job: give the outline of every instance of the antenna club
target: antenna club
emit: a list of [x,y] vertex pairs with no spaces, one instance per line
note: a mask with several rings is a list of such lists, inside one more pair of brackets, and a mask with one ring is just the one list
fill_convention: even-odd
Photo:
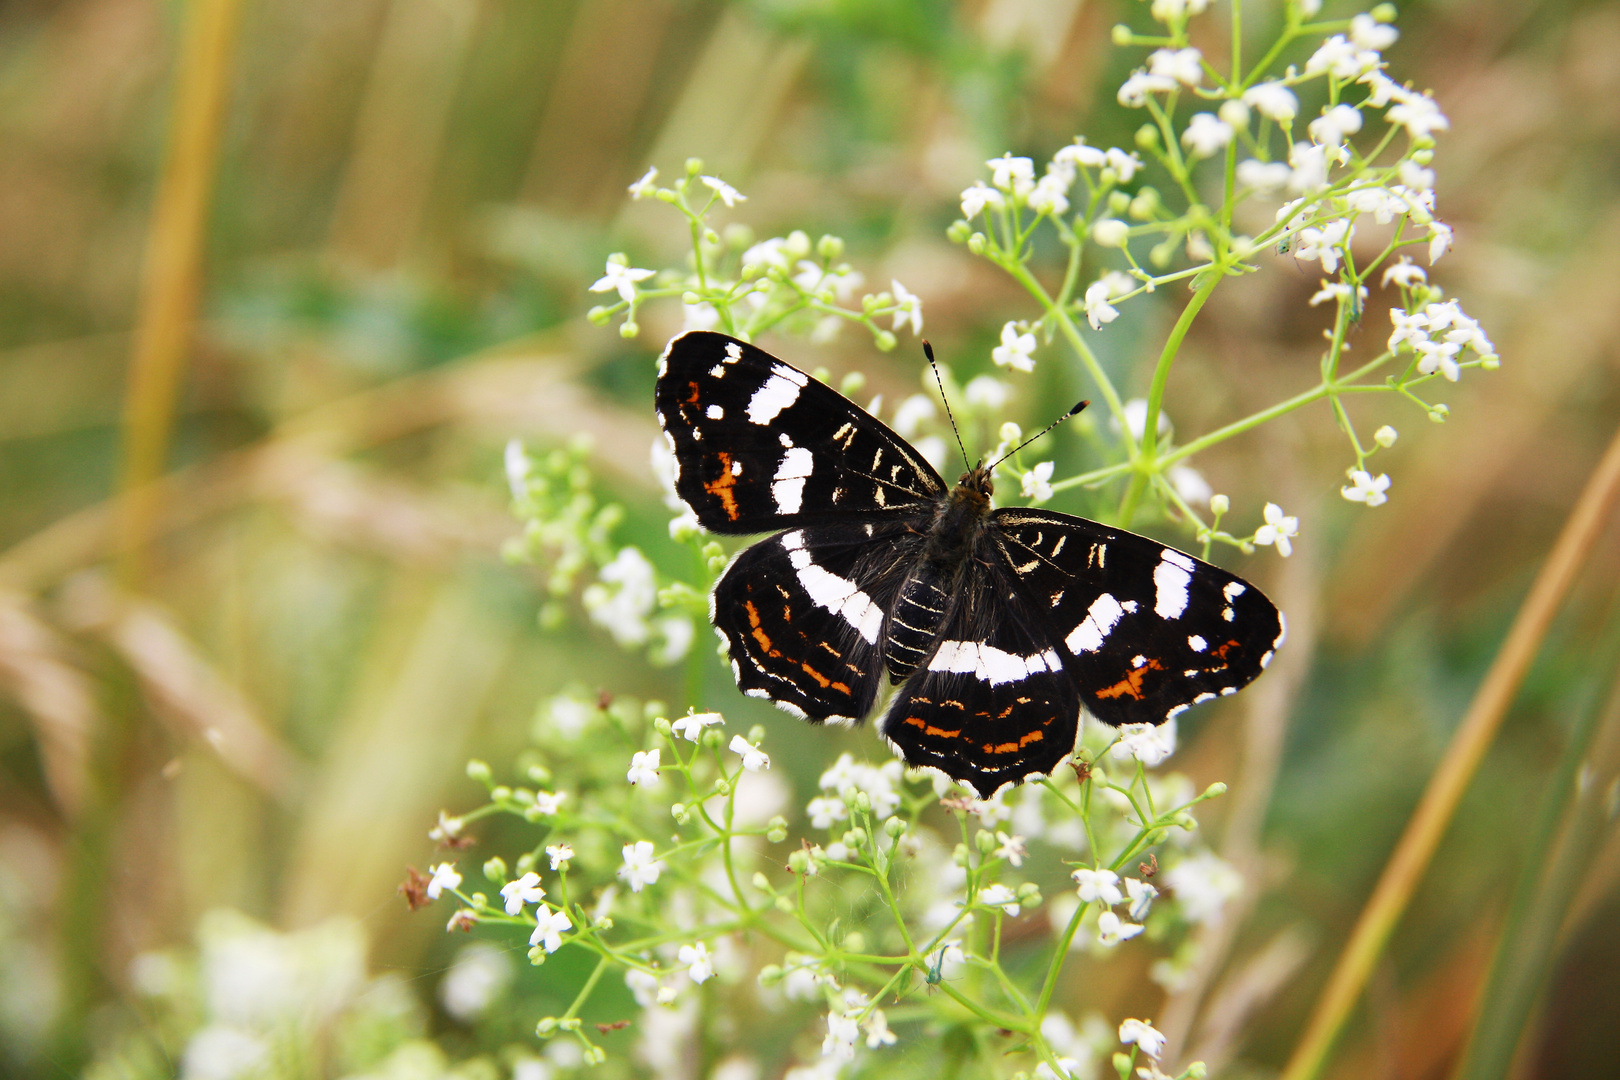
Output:
[[1082,400],[1075,405],[1069,412],[1065,414],[1065,418],[1072,417],[1078,414],[1090,405],[1090,400]]

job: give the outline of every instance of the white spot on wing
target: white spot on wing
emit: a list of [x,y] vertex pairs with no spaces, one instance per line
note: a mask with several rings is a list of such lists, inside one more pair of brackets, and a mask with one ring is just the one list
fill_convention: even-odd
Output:
[[1061,670],[1061,663],[1055,651],[1049,649],[1037,654],[1019,656],[984,643],[947,640],[941,642],[928,665],[929,670],[973,675],[993,686],[1022,680],[1037,672]]
[[798,513],[801,507],[805,481],[813,472],[813,458],[809,450],[804,448],[792,448],[784,455],[773,478],[772,493],[779,512],[786,515]]
[[1089,608],[1087,616],[1065,639],[1065,644],[1073,654],[1097,651],[1123,615],[1126,609],[1110,594],[1105,592],[1099,595]]
[[1155,611],[1161,618],[1170,619],[1179,618],[1186,609],[1188,602],[1188,585],[1191,580],[1191,561],[1188,557],[1170,549],[1163,549],[1161,562],[1154,569],[1154,580],[1156,591]]
[[1191,649],[1196,652],[1203,652],[1207,647],[1207,642],[1201,635],[1193,635],[1188,638],[1188,644]]
[[725,347],[726,354],[725,363],[737,363],[741,358],[741,347],[739,343],[735,341],[728,341]]
[[716,365],[709,370],[709,375],[717,379],[724,377],[725,370],[722,365]]
[[1244,583],[1237,581],[1231,581],[1223,589],[1223,594],[1228,601],[1232,600],[1246,592],[1247,588]]
[[1136,601],[1132,600],[1127,600],[1121,604],[1122,609],[1127,613],[1135,613],[1138,609],[1138,605]]
[[735,476],[739,476],[743,469],[742,461],[739,459],[733,461],[730,470],[731,475]]
[[[748,415],[751,422],[760,425],[768,424],[783,410],[794,404],[798,397],[805,377],[791,369],[778,365],[763,385],[753,393],[748,408]],[[798,376],[797,380],[785,376]]]
[[706,409],[705,414],[708,419],[719,420],[724,418],[724,411],[723,407],[717,404],[711,404]]
[[869,643],[876,644],[884,613],[869,597],[853,583],[815,564],[809,552],[803,549],[803,532],[796,530],[782,536],[783,545],[790,553],[790,559],[800,583],[815,605],[839,615]]

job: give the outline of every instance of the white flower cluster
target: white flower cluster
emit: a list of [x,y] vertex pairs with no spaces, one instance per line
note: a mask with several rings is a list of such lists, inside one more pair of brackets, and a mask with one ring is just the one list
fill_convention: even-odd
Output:
[[1456,382],[1460,375],[1459,357],[1465,348],[1474,353],[1476,363],[1487,368],[1496,366],[1498,358],[1492,343],[1476,321],[1465,314],[1456,300],[1427,303],[1422,309],[1409,313],[1399,308],[1390,309],[1394,330],[1387,345],[1392,352],[1413,352],[1417,357],[1416,371],[1425,375],[1439,372],[1447,381]]

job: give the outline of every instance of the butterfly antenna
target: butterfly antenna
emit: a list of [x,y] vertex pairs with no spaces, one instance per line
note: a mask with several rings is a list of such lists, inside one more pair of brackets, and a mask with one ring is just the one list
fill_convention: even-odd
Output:
[[1040,432],[1025,440],[1012,450],[998,458],[989,468],[991,471],[1003,461],[1017,453],[1033,442],[1050,432],[1064,421],[1078,414],[1090,404],[1089,400],[1082,400],[1067,412],[1055,420]]
[[964,460],[965,467],[972,468],[961,439],[960,432],[954,419],[945,390],[941,374],[930,343],[925,339],[922,344],[926,356],[933,370],[941,394],[941,398]]

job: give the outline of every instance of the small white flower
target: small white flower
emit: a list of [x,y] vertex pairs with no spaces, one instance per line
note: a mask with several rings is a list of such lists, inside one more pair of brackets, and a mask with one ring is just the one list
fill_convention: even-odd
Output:
[[1379,506],[1388,500],[1386,492],[1392,482],[1386,473],[1374,478],[1366,470],[1354,469],[1348,473],[1352,485],[1341,488],[1341,494],[1346,500],[1365,503],[1369,507]]
[[1388,341],[1388,347],[1392,352],[1399,351],[1401,343],[1409,342],[1415,345],[1420,342],[1426,342],[1429,338],[1428,330],[1429,320],[1427,314],[1421,311],[1409,314],[1402,308],[1392,308],[1389,313],[1395,329]]
[[542,790],[537,790],[534,799],[534,812],[540,816],[555,816],[567,796],[567,792],[553,793]]
[[1434,131],[1449,130],[1449,119],[1442,113],[1434,99],[1422,94],[1408,94],[1406,99],[1391,105],[1384,114],[1387,122],[1405,127],[1410,137],[1417,139],[1432,138]]
[[637,1004],[644,1008],[650,1007],[656,1003],[660,984],[658,978],[650,972],[632,968],[625,974],[625,983],[632,993]]
[[703,174],[699,179],[714,192],[728,208],[734,207],[737,202],[746,201],[746,196],[741,195],[736,189],[719,178]]
[[1073,167],[1102,167],[1108,161],[1105,152],[1100,148],[1087,145],[1083,137],[1076,137],[1072,144],[1059,149],[1054,156],[1054,162]]
[[859,1027],[855,1017],[842,1014],[829,1013],[827,1017],[828,1034],[824,1038],[821,1051],[822,1056],[841,1062],[848,1062],[853,1060],[855,1053],[855,1043],[859,1036]]
[[1089,285],[1083,298],[1088,321],[1095,331],[1115,320],[1118,315],[1118,310],[1108,302],[1112,297],[1112,289],[1109,280],[1105,277]]
[[1398,164],[1397,169],[1401,184],[1410,189],[1422,192],[1431,192],[1435,183],[1435,170],[1425,168],[1411,159],[1405,159]]
[[1353,227],[1347,219],[1339,219],[1328,223],[1321,228],[1308,227],[1300,231],[1297,245],[1294,250],[1295,257],[1305,261],[1320,260],[1326,273],[1333,274],[1338,267],[1341,247],[1347,246],[1353,233]]
[[1021,867],[1023,861],[1027,854],[1026,839],[1020,835],[1010,835],[998,830],[994,833],[999,845],[993,853],[996,857],[1005,859],[1015,867]]
[[539,885],[540,879],[538,874],[532,871],[524,874],[519,878],[509,882],[501,888],[500,893],[505,899],[505,910],[508,915],[515,916],[520,912],[526,903],[539,903],[545,895],[545,889]]
[[544,849],[550,860],[550,867],[553,871],[566,870],[575,853],[571,845],[564,843],[555,845],[549,845]]
[[1343,35],[1334,35],[1325,41],[1307,61],[1304,68],[1306,76],[1329,73],[1342,80],[1351,80],[1378,66],[1380,59],[1376,52],[1360,49]]
[[1176,464],[1167,470],[1166,477],[1177,494],[1190,505],[1206,505],[1215,493],[1206,479],[1195,469],[1184,464]]
[[1013,890],[1004,884],[994,884],[984,889],[979,892],[978,901],[983,906],[1001,908],[1005,914],[1011,917],[1015,917],[1020,913],[1021,907]]
[[1283,162],[1263,162],[1253,159],[1246,159],[1237,165],[1236,178],[1239,185],[1250,188],[1263,195],[1275,195],[1286,188],[1292,175],[1292,170],[1289,165]]
[[810,801],[807,807],[812,827],[818,829],[830,829],[836,823],[848,820],[848,807],[842,799],[819,796]]
[[645,644],[652,633],[646,618],[654,611],[657,601],[656,573],[651,563],[635,547],[624,547],[613,560],[598,572],[598,581],[584,589],[581,599],[593,622],[606,628],[621,647],[633,647]]
[[769,769],[770,765],[769,756],[741,735],[734,735],[729,745],[729,749],[742,757],[743,765],[747,771],[754,772]]
[[646,786],[656,784],[660,765],[661,750],[656,748],[649,751],[638,751],[633,754],[631,765],[626,775],[629,783],[635,786]]
[[1329,282],[1324,279],[1321,284],[1321,288],[1311,297],[1309,302],[1310,306],[1316,306],[1325,302],[1332,302],[1342,299],[1349,299],[1352,294],[1352,287],[1347,283],[1340,283]]
[[1105,156],[1107,167],[1114,171],[1119,182],[1128,183],[1143,164],[1139,155],[1135,151],[1128,153],[1115,147],[1107,149]]
[[719,712],[704,712],[702,713],[693,713],[678,719],[671,724],[672,731],[691,742],[697,742],[705,728],[725,723],[723,717]]
[[1109,752],[1117,761],[1133,758],[1149,768],[1156,767],[1175,752],[1177,741],[1177,722],[1173,718],[1156,725],[1148,723],[1120,725],[1120,737]]
[[1125,878],[1124,883],[1130,905],[1128,913],[1133,920],[1142,921],[1149,911],[1152,901],[1158,894],[1158,890],[1151,883],[1135,878]]
[[636,290],[636,283],[654,276],[655,271],[648,269],[630,268],[623,254],[609,257],[606,265],[605,274],[592,285],[589,291],[598,292],[617,291],[624,301],[629,302],[635,300]]
[[456,872],[454,865],[450,863],[441,863],[432,868],[432,877],[426,888],[426,894],[430,900],[437,900],[445,888],[453,890],[461,884],[462,876]]
[[992,170],[992,185],[1004,192],[1026,192],[1034,183],[1033,159],[1025,157],[1015,157],[1006,152],[1002,157],[987,161],[985,165]]
[[1419,266],[1411,262],[1409,258],[1402,256],[1398,262],[1388,267],[1382,277],[1382,284],[1386,286],[1393,282],[1400,287],[1407,288],[1426,283],[1426,272]]
[[1055,467],[1054,461],[1045,461],[1037,464],[1022,476],[1022,493],[1024,497],[1039,502],[1043,502],[1050,499],[1055,492],[1050,483]]
[[911,439],[915,436],[923,424],[933,419],[937,413],[934,399],[928,395],[919,393],[907,397],[896,407],[893,424],[894,430],[904,438]]
[[687,973],[694,983],[702,984],[714,975],[713,956],[709,952],[705,943],[700,941],[692,945],[680,945],[677,956],[679,963],[687,966]]
[[[1148,403],[1146,399],[1134,398],[1125,402],[1123,406],[1125,425],[1137,441],[1142,440],[1145,431]],[[1166,414],[1161,410],[1155,426],[1157,435],[1163,437],[1172,430],[1172,425]]]
[[464,821],[460,818],[447,815],[445,811],[440,810],[437,824],[428,834],[429,838],[437,843],[443,844],[458,837],[464,826]]
[[913,334],[920,335],[923,328],[920,298],[909,292],[896,280],[891,279],[892,292],[897,305],[892,330],[898,330],[909,323]]
[[969,381],[963,391],[963,399],[970,406],[992,412],[1002,409],[1011,398],[1013,389],[1010,384],[986,375],[980,375]]
[[1374,431],[1374,441],[1380,446],[1386,448],[1393,446],[1398,439],[1398,432],[1391,426],[1385,425]]
[[1346,104],[1340,104],[1324,111],[1322,115],[1308,125],[1308,133],[1314,141],[1323,145],[1338,146],[1343,144],[1347,138],[1360,130],[1364,121],[1358,109]]
[[1219,922],[1226,903],[1243,893],[1243,879],[1237,870],[1211,852],[1205,851],[1188,857],[1165,871],[1165,879],[1188,921],[1197,924]]
[[521,501],[527,494],[527,476],[529,468],[529,462],[522,441],[518,439],[512,439],[507,443],[504,453],[504,469],[513,501]]
[[649,167],[645,174],[637,181],[629,186],[628,190],[632,198],[638,200],[642,198],[653,197],[656,193],[656,187],[655,183],[659,170],[655,167]]
[[881,1009],[876,1009],[866,1020],[864,1026],[867,1033],[866,1046],[870,1049],[877,1049],[883,1046],[892,1045],[897,1041],[897,1036],[888,1028],[885,1015]]
[[1189,47],[1177,50],[1159,49],[1149,55],[1149,70],[1152,75],[1166,77],[1190,87],[1196,86],[1201,82],[1203,74],[1200,50]]
[[1242,97],[1243,103],[1250,106],[1263,116],[1283,125],[1289,124],[1298,113],[1298,100],[1289,88],[1278,82],[1261,82],[1245,91]]
[[1202,112],[1193,115],[1181,137],[1182,143],[1194,158],[1210,157],[1222,149],[1232,140],[1234,133],[1232,126],[1212,113]]
[[1279,554],[1285,557],[1291,555],[1292,548],[1291,539],[1298,535],[1298,518],[1293,516],[1285,516],[1281,508],[1276,504],[1268,502],[1263,511],[1265,522],[1257,531],[1254,538],[1254,543],[1264,546],[1275,545]]
[[1350,39],[1356,47],[1363,50],[1383,51],[1390,47],[1399,38],[1399,32],[1394,27],[1380,23],[1371,14],[1362,13],[1352,16],[1350,30]]
[[992,360],[997,366],[1009,367],[1025,373],[1033,371],[1035,364],[1032,354],[1037,346],[1037,339],[1033,333],[1019,333],[1017,325],[1010,321],[1003,325],[1000,338],[1001,344],[992,351]]
[[1438,370],[1448,381],[1457,382],[1460,376],[1460,368],[1455,358],[1462,348],[1458,342],[1427,340],[1415,343],[1414,347],[1420,358],[1416,366],[1418,371],[1423,374],[1432,374]]
[[1118,886],[1119,876],[1111,870],[1104,868],[1095,869],[1081,868],[1072,872],[1071,876],[1078,886],[1078,896],[1082,902],[1100,902],[1109,906],[1121,903],[1124,898]]
[[530,946],[541,945],[546,953],[553,953],[562,945],[561,933],[573,929],[573,925],[567,914],[561,910],[553,911],[543,908],[537,915],[538,922],[529,940]]
[[786,271],[791,265],[793,256],[789,249],[788,241],[784,238],[774,237],[752,245],[742,256],[742,265],[763,268],[771,268]]
[[1049,168],[1028,196],[1027,202],[1030,208],[1038,213],[1060,216],[1066,213],[1070,205],[1066,195],[1072,182],[1072,177],[1067,170],[1060,168]]
[[977,181],[974,185],[961,193],[961,206],[964,218],[971,220],[978,215],[987,207],[1002,208],[1005,204],[1005,199],[1002,193],[986,185],[981,181]]
[[1117,219],[1103,218],[1094,223],[1091,230],[1093,239],[1099,246],[1118,248],[1126,246],[1129,235],[1129,225],[1125,222]]
[[663,861],[654,858],[654,845],[648,841],[638,841],[633,844],[624,845],[622,849],[623,862],[617,873],[619,879],[626,881],[633,892],[639,893],[645,885],[656,883],[664,867]]
[[1142,933],[1144,929],[1144,925],[1123,921],[1113,910],[1105,910],[1099,915],[1097,926],[1099,943],[1106,946],[1114,945]]
[[1452,245],[1453,233],[1451,227],[1438,220],[1429,221],[1430,239],[1428,251],[1431,267]]
[[1129,76],[1121,86],[1117,94],[1117,101],[1125,107],[1136,108],[1144,107],[1150,93],[1176,91],[1178,84],[1174,79],[1167,76],[1151,74],[1145,71],[1139,70]]
[[1166,1041],[1166,1036],[1151,1026],[1151,1022],[1135,1019],[1127,1019],[1121,1023],[1119,1030],[1120,1043],[1127,1044],[1136,1043],[1147,1056],[1157,1059],[1163,1051]]
[[696,303],[683,303],[683,319],[682,332],[712,330],[721,322],[719,312],[707,300]]

